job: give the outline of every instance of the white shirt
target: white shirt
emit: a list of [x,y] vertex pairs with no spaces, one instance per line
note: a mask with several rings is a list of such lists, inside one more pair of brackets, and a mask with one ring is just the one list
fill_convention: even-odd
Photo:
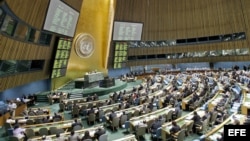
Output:
[[21,127],[18,128],[14,130],[13,131],[13,136],[14,136],[20,139],[24,137],[25,137],[23,133],[24,131],[25,133],[25,129],[23,128],[19,128]]

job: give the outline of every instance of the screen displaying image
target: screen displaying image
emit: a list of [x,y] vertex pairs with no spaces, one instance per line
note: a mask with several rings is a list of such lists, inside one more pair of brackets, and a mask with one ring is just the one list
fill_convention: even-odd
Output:
[[113,36],[113,40],[118,41],[131,41],[135,40],[136,41],[141,40],[143,25],[142,23],[125,22],[115,21],[114,24]]
[[60,34],[67,36],[72,37],[74,36],[75,30],[78,21],[79,13],[80,12],[78,12],[63,2],[59,0],[50,0],[50,2],[47,13],[45,21],[43,28],[45,30]]

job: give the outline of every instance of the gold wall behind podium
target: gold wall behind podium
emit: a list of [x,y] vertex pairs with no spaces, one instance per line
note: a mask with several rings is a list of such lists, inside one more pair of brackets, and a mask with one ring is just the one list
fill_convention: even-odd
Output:
[[[69,60],[67,72],[65,77],[58,78],[52,79],[52,91],[58,88],[64,84],[70,81],[83,76],[86,72],[95,70],[103,72],[105,74],[107,74],[107,58],[109,54],[109,49],[112,32],[112,27],[115,5],[115,0],[84,0],[82,5],[74,39]],[[86,58],[82,58],[78,56],[75,50],[75,45],[76,37],[82,33],[90,34],[94,39],[94,49],[95,49],[93,53],[90,57]]]

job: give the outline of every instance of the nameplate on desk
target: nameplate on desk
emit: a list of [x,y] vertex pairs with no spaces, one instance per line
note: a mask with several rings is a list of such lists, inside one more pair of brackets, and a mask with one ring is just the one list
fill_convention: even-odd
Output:
[[235,139],[240,139],[242,141],[249,141],[250,133],[250,126],[248,125],[225,125],[224,128],[224,140],[227,140],[225,141],[232,139],[230,140]]

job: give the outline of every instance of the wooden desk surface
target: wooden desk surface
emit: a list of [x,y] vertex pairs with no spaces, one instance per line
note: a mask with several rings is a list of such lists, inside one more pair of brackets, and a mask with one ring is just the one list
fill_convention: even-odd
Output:
[[136,135],[131,134],[129,135],[125,135],[127,136],[121,137],[120,139],[112,140],[115,141],[137,141],[136,137],[134,136]]
[[[75,133],[77,133],[81,139],[83,137],[85,132],[88,131],[89,131],[91,137],[94,137],[94,134],[97,129],[100,128],[104,129],[103,125],[96,125],[96,126],[89,128],[84,129],[75,131]],[[68,136],[70,135],[70,132],[66,132],[59,135],[63,138],[63,139],[68,140]],[[49,135],[45,137],[52,140],[54,140],[56,139],[56,135]],[[36,138],[32,138],[31,141],[42,141],[42,137],[34,137]]]
[[[28,125],[22,126],[22,128],[31,128],[35,131],[33,132],[39,132],[39,129],[42,128],[47,128],[49,130],[50,127],[57,127],[59,129],[68,129],[72,127],[72,123],[74,123],[74,120],[64,120],[66,121],[52,122],[40,124]],[[81,121],[81,119],[76,119],[79,121]]]
[[224,125],[226,125],[232,122],[232,120],[234,116],[237,117],[237,118],[240,122],[241,124],[245,121],[246,117],[245,115],[237,114],[235,113],[233,114],[222,123],[218,125],[218,126],[214,128],[210,131],[208,131],[208,133],[204,135],[206,141],[212,141],[217,139],[217,137],[220,137],[220,133],[223,132],[224,128]]

